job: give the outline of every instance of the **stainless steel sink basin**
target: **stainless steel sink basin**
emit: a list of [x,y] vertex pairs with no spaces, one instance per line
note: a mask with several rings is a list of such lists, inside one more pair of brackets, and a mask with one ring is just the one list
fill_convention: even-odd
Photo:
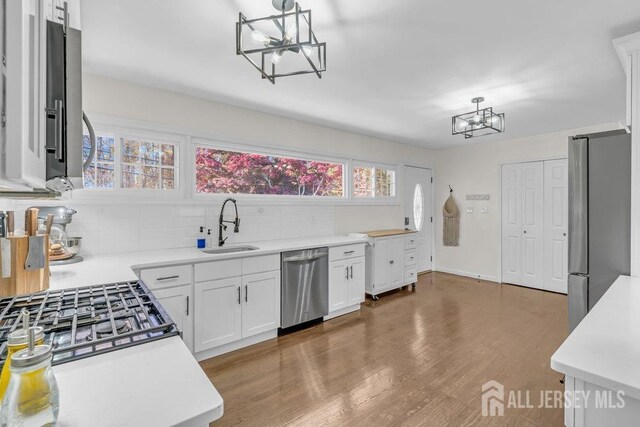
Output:
[[221,247],[209,249],[202,250],[202,252],[209,254],[224,254],[228,253],[245,252],[260,249],[257,247],[246,245],[244,246],[237,246]]

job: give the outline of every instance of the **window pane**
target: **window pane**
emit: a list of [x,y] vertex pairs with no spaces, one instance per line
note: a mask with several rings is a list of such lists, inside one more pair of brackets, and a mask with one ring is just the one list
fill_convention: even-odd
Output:
[[115,141],[114,137],[102,137],[98,136],[100,137],[96,137],[97,142],[96,153],[96,157],[98,161],[114,161]]
[[[114,188],[114,165],[113,165],[115,145],[115,138],[110,136],[96,136],[96,149],[94,158],[87,170],[83,171],[83,183],[85,188]],[[90,154],[91,146],[89,135],[83,135],[83,161],[87,160]]]
[[391,197],[395,196],[395,171],[391,170],[379,169],[376,168],[376,197]]
[[141,141],[140,144],[140,150],[141,162],[142,164],[159,166],[160,162],[160,148],[159,144],[149,142]]
[[324,196],[343,197],[343,165],[334,163],[322,162],[220,150],[201,147],[197,147],[196,152],[196,192],[203,193],[268,194],[277,195]]
[[369,167],[354,167],[353,174],[353,193],[354,197],[373,197],[373,173],[374,169]]
[[174,166],[174,146],[169,144],[163,144],[162,147],[162,165],[165,166]]
[[175,173],[174,169],[163,169],[162,172],[162,188],[165,189],[174,189],[175,187]]
[[142,168],[139,166],[122,165],[122,188],[140,188],[141,182]]
[[138,141],[126,139],[122,139],[122,162],[127,163],[138,163],[140,155],[140,144]]
[[417,231],[421,230],[423,224],[424,214],[424,197],[422,187],[419,183],[417,183],[414,192],[413,208],[414,218],[414,223]]
[[107,163],[98,163],[96,167],[96,175],[95,186],[99,188],[113,188],[114,184],[114,165]]

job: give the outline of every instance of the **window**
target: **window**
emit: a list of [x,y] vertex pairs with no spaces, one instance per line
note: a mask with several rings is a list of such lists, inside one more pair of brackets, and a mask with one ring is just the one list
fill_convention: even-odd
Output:
[[136,139],[121,138],[122,155],[121,157],[122,171],[121,188],[138,189],[175,189],[175,145]]
[[344,197],[344,164],[312,160],[308,160],[236,151],[229,151],[205,147],[196,147],[195,156],[196,193],[205,193],[301,196],[332,197]]
[[375,166],[354,165],[353,170],[353,196],[356,198],[390,198],[395,197],[395,177],[396,173],[394,169]]
[[[115,137],[111,136],[96,136],[96,143],[97,143],[95,155],[89,167],[83,173],[84,188],[114,188],[115,144]],[[91,148],[91,143],[88,135],[83,135],[83,162],[87,161]]]
[[[177,162],[178,146],[175,142],[159,141],[148,138],[136,138],[104,134],[96,136],[96,152],[93,161],[83,174],[84,188],[115,189],[134,189],[173,190],[177,188]],[[83,159],[85,162],[89,155],[91,146],[88,134],[83,137]]]
[[424,215],[424,195],[423,190],[421,184],[417,183],[414,192],[413,206],[414,222],[417,231],[421,231],[423,223]]

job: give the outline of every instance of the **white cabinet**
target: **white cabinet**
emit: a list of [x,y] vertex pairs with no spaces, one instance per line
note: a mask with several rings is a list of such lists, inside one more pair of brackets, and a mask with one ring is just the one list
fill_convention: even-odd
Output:
[[[194,349],[196,353],[222,346],[278,329],[280,325],[280,283],[279,256],[268,255],[261,257],[249,257],[241,259],[216,261],[194,265],[196,283],[194,287],[195,312],[194,325],[195,344]],[[235,273],[234,277],[213,279]],[[273,271],[256,272],[266,267]]]
[[280,326],[280,271],[273,271],[271,272],[255,274],[242,277],[242,282],[244,293],[244,298],[242,302],[242,338],[246,338],[260,333],[276,329]]
[[398,236],[371,238],[371,244],[367,249],[366,281],[365,286],[366,292],[376,298],[378,294],[417,282],[417,270],[415,236],[411,235],[400,235]]
[[365,295],[365,257],[359,257],[351,260],[349,268],[350,274],[348,281],[348,301],[349,305],[364,303]]
[[3,89],[6,95],[1,106],[6,120],[4,135],[0,136],[0,143],[5,145],[5,156],[0,157],[0,191],[26,191],[33,187],[44,188],[46,165],[46,155],[44,147],[44,97],[45,93],[46,41],[44,6],[41,0],[12,0],[6,2],[5,19],[6,26],[3,56],[6,57],[6,66],[2,66]]
[[157,300],[166,311],[182,333],[182,337],[189,350],[193,352],[193,299],[191,294],[192,290],[191,284],[172,288],[160,289],[152,291]]
[[327,318],[335,317],[337,312],[339,316],[358,309],[360,304],[364,301],[365,293],[364,285],[365,283],[365,260],[364,256],[365,252],[364,244],[356,244],[347,246],[330,248],[329,255],[329,315]]
[[195,340],[194,348],[195,352],[206,350],[241,339],[242,334],[241,277],[237,277],[194,284],[195,319],[195,326],[194,330]]
[[350,306],[358,305],[364,301],[365,291],[364,287],[365,281],[365,257],[359,257],[350,259],[330,262],[329,269],[329,313],[343,309]]

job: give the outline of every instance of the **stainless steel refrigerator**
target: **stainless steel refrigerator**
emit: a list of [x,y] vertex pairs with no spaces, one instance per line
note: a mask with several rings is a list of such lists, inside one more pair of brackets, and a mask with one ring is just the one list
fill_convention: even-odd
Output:
[[631,135],[621,130],[594,134],[577,136],[569,138],[568,172],[569,190],[569,222],[568,293],[569,331],[572,331],[609,288],[619,275],[628,275],[630,271],[631,174]]

